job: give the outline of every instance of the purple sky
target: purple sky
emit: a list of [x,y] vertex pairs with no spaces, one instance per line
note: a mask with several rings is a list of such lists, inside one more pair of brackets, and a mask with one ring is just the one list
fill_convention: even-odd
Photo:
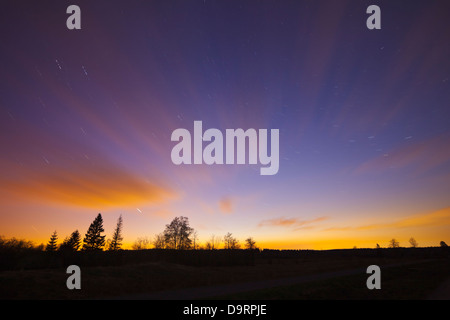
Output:
[[[404,246],[413,235],[421,245],[436,245],[450,233],[450,30],[448,1],[289,1],[186,1],[76,1],[81,9],[81,30],[66,29],[66,9],[71,3],[64,1],[8,1],[2,5],[1,29],[0,142],[0,235],[46,242],[55,228],[62,238],[78,228],[83,235],[98,212],[104,215],[106,231],[109,237],[120,213],[124,217],[125,242],[161,232],[174,216],[187,216],[202,240],[231,232],[242,241],[250,235],[265,247],[322,248],[386,245],[394,236]],[[280,170],[275,176],[260,176],[259,165],[174,165],[170,159],[172,131],[180,127],[192,131],[194,119],[203,121],[203,128],[280,129]],[[381,6],[382,30],[366,29],[366,9],[371,3]]]

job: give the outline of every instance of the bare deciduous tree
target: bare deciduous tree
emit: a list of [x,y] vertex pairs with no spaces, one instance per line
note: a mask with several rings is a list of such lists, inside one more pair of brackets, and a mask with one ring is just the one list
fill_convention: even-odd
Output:
[[138,250],[149,249],[150,247],[150,242],[148,238],[146,237],[140,237],[133,243],[132,248],[134,250]]
[[191,236],[194,231],[194,229],[189,226],[189,222],[187,217],[180,216],[173,219],[171,223],[166,225],[166,230],[165,228],[164,233],[166,248],[173,249],[190,249],[192,244]]
[[414,239],[416,238],[411,237],[409,240],[409,242],[411,246],[411,247],[415,248],[418,247],[418,242]]
[[212,235],[208,241],[207,241],[205,245],[205,249],[210,250],[214,250],[219,248],[221,241],[220,237],[214,236],[216,235]]
[[164,249],[165,247],[165,238],[163,233],[161,233],[156,235],[155,234],[153,241],[153,245],[155,249]]
[[390,240],[389,245],[390,248],[398,248],[399,246],[399,242],[394,238]]
[[196,232],[195,230],[192,234],[193,238],[192,236],[193,243],[192,244],[192,249],[196,250],[199,249],[198,234],[197,230]]
[[245,240],[245,248],[251,250],[257,249],[255,240],[251,237],[250,237]]
[[224,237],[224,248],[227,249],[239,249],[240,247],[239,241],[235,238],[233,237],[231,233],[228,232]]

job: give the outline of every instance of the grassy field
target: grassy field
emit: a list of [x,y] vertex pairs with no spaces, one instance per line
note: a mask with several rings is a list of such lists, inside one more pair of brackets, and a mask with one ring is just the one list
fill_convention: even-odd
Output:
[[450,276],[450,264],[448,260],[441,260],[439,261],[426,261],[406,266],[386,268],[382,269],[381,286],[381,290],[369,290],[366,286],[366,282],[368,275],[363,274],[339,277],[330,280],[318,281],[295,285],[278,287],[255,291],[215,297],[213,299],[236,300],[268,300],[272,299],[281,300],[320,300],[324,299],[337,300],[364,300],[368,299],[375,300],[418,300],[427,299],[434,290],[445,280]]
[[[275,253],[258,255],[251,265],[211,265],[201,266],[162,261],[124,263],[116,265],[81,266],[81,290],[69,290],[66,286],[66,266],[37,269],[5,270],[0,272],[0,299],[97,299],[121,297],[134,294],[151,293],[167,290],[219,285],[299,276],[359,268],[364,271],[371,264],[381,265],[382,269],[382,290],[368,290],[365,285],[368,275],[364,272],[358,275],[296,285],[268,289],[219,297],[223,299],[421,299],[437,287],[449,274],[450,266],[448,258],[424,257],[420,255],[390,254],[386,255],[356,254],[350,251],[341,253],[334,252],[315,254],[300,252]],[[412,262],[417,264],[400,267],[382,268],[386,265]]]

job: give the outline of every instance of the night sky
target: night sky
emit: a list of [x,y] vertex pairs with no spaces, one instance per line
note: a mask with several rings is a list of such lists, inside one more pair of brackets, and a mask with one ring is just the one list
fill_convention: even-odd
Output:
[[[251,235],[261,248],[316,249],[386,246],[393,237],[406,247],[411,236],[423,247],[450,241],[450,1],[324,1],[189,0],[177,1],[3,1],[0,16],[0,235],[46,243],[55,229],[61,240],[77,228],[82,236],[98,213],[102,213],[107,238],[111,237],[118,217],[122,213],[124,242],[129,245],[139,237],[154,237],[176,216],[187,216],[203,243],[213,234],[222,237],[229,231],[242,242]],[[260,165],[176,165],[171,162],[172,132],[179,127],[193,131],[194,120],[202,120],[204,129],[280,129],[280,163],[277,175],[260,176]],[[66,8],[73,3],[81,8],[81,30],[68,30]],[[373,3],[381,8],[381,30],[368,30],[366,8]]]

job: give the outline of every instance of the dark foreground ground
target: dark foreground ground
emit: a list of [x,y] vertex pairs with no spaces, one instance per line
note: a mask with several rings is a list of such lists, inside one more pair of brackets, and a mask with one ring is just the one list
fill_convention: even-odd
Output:
[[[139,252],[129,252],[113,253],[99,252],[94,255],[41,256],[42,252],[33,257],[25,255],[5,256],[11,259],[8,265],[3,259],[3,269],[0,273],[0,299],[174,299],[249,299],[254,300],[275,299],[279,300],[304,299],[448,299],[448,280],[450,276],[450,266],[449,251],[442,248],[400,248],[396,249],[363,249],[316,251],[271,251],[255,252],[219,250],[215,252],[172,252],[147,250]],[[69,290],[66,285],[67,278],[66,267],[71,264],[78,264],[81,270],[81,290]],[[381,290],[368,290],[366,280],[370,275],[366,273],[367,266],[375,264],[381,267]]]

